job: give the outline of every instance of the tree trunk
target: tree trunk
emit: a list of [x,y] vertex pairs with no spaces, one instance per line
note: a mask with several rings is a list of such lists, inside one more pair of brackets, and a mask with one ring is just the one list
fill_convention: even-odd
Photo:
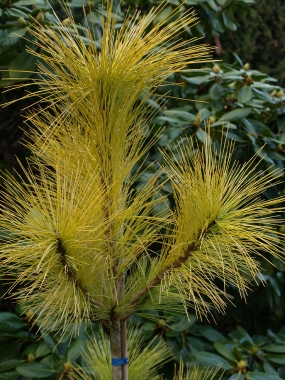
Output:
[[[112,358],[116,359],[120,359],[122,357],[121,354],[121,328],[120,321],[113,321],[110,330],[111,354]],[[112,366],[112,380],[123,380],[122,377],[122,367],[120,366]]]
[[[120,321],[121,331],[121,352],[122,358],[126,358],[128,357],[127,348],[127,337],[126,324],[126,320],[122,320]],[[124,364],[121,368],[122,368],[122,380],[128,380],[128,364]]]

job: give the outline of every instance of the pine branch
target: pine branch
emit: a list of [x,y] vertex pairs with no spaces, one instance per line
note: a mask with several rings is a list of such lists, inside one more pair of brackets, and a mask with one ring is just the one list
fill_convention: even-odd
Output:
[[[180,258],[173,264],[165,269],[163,273],[159,274],[154,280],[153,279],[147,287],[143,289],[134,296],[133,300],[129,303],[129,307],[136,307],[139,302],[151,289],[160,284],[164,277],[167,273],[170,273],[177,268],[179,268],[188,258],[192,256],[193,252],[197,251],[197,246],[195,243],[191,243],[193,244],[188,245],[187,249],[184,251],[184,255],[180,256]],[[125,319],[129,318],[131,314],[129,314],[123,319]]]
[[76,274],[69,264],[67,258],[67,254],[65,249],[61,238],[59,234],[59,231],[56,231],[57,246],[57,250],[55,251],[59,254],[60,258],[60,261],[64,269],[64,273],[66,274],[70,281],[72,281],[76,288],[80,290],[82,294],[86,297],[92,306],[99,308],[103,308],[103,305],[98,302],[93,300],[88,291],[86,287],[84,287],[81,281],[77,278]]

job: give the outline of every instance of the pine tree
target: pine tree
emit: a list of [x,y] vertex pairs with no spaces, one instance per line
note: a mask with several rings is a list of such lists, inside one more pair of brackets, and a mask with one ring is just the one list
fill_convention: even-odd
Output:
[[[110,342],[102,334],[99,347],[89,344],[86,353],[90,367],[95,366],[94,378],[119,380],[134,379],[156,379],[156,369],[170,354],[161,341],[155,348],[138,349],[137,336],[133,331],[127,340],[126,322],[133,313],[154,309],[175,311],[179,305],[194,307],[199,316],[209,313],[213,307],[223,312],[226,304],[226,287],[233,283],[244,297],[250,285],[248,278],[262,279],[256,257],[267,251],[278,258],[283,235],[277,233],[279,204],[284,197],[265,201],[260,195],[277,181],[278,174],[272,170],[259,175],[255,158],[243,166],[231,162],[233,144],[223,141],[219,149],[206,136],[202,150],[191,140],[178,142],[171,156],[162,151],[164,163],[161,169],[171,182],[175,200],[175,210],[153,216],[155,204],[164,200],[158,195],[162,186],[157,173],[145,186],[136,191],[134,186],[140,171],[133,172],[134,166],[142,161],[149,148],[158,140],[159,132],[149,141],[146,134],[153,114],[148,104],[157,89],[174,73],[181,72],[190,64],[210,59],[208,45],[194,45],[195,40],[185,41],[178,39],[183,30],[197,21],[194,12],[181,13],[181,7],[150,29],[151,23],[168,2],[143,17],[138,14],[127,17],[119,30],[115,29],[116,17],[112,12],[112,2],[107,3],[107,16],[103,20],[103,36],[101,42],[94,39],[92,29],[87,29],[85,44],[68,9],[69,27],[59,24],[31,29],[39,49],[29,52],[38,58],[38,76],[32,81],[38,85],[39,103],[30,110],[28,122],[31,126],[28,145],[32,152],[28,169],[23,169],[25,176],[20,183],[11,176],[6,177],[1,207],[2,217],[0,226],[10,232],[10,241],[0,247],[2,269],[13,279],[9,294],[33,311],[35,322],[47,331],[58,331],[63,334],[69,327],[75,335],[83,322],[99,321],[110,331]],[[175,379],[199,378],[196,372],[183,374],[182,365]],[[151,251],[154,242],[161,243],[161,252]],[[218,289],[214,281],[217,277],[224,283],[223,289]],[[74,378],[90,378],[79,369]],[[130,370],[127,363],[129,341]],[[211,370],[204,378],[214,376]]]

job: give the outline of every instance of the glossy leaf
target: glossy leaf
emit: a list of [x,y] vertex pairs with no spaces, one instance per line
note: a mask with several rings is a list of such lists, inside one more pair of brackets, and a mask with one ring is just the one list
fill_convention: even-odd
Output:
[[228,380],[243,380],[245,379],[243,375],[240,373],[236,374],[232,374],[234,375],[230,376]]
[[179,110],[167,110],[162,113],[168,117],[173,118],[175,119],[184,121],[189,122],[194,122],[196,117],[192,114],[188,112]]
[[249,107],[245,108],[239,108],[224,114],[219,120],[220,121],[233,121],[245,118],[250,114],[251,110],[251,108],[247,108]]
[[209,80],[209,76],[207,74],[206,76],[202,76],[190,77],[182,76],[182,79],[191,84],[195,84],[198,85],[204,83],[205,83]]
[[221,369],[227,369],[227,370],[231,369],[231,365],[223,358],[220,356],[208,352],[204,352],[202,351],[195,354],[194,357],[196,361],[206,366],[214,367],[221,366]]
[[278,364],[284,365],[285,363],[285,355],[283,354],[266,354],[266,356],[265,357],[272,362]]
[[261,373],[262,372],[257,372],[255,373],[247,373],[247,379],[250,380],[280,380],[282,379],[278,376],[275,376],[271,374]]
[[46,355],[50,353],[51,351],[50,347],[48,346],[46,342],[42,341],[39,345],[35,353],[36,358],[37,357],[41,357]]
[[202,121],[206,120],[211,116],[211,112],[206,108],[201,108],[199,111],[199,117],[200,121]]
[[252,91],[251,87],[247,86],[240,88],[238,92],[237,93],[237,98],[238,102],[245,103],[249,102],[252,98]]
[[32,362],[30,363],[25,363],[19,366],[17,366],[16,371],[21,375],[25,377],[32,378],[44,378],[49,377],[52,373],[51,368],[46,365],[42,363],[36,362]]
[[19,9],[13,8],[11,8],[6,11],[9,16],[17,17],[28,18],[28,14],[24,12]]
[[201,334],[203,336],[208,340],[212,342],[220,341],[225,339],[225,338],[221,333],[214,329],[210,326],[204,325],[200,325],[198,328],[198,330]]
[[0,375],[0,379],[7,380],[7,379],[10,380],[15,380],[19,378],[19,373],[16,371],[9,371],[7,372],[1,372]]
[[81,350],[84,348],[85,344],[83,340],[78,339],[71,343],[71,344],[67,351],[67,360],[71,362],[76,360],[80,357],[81,353]]
[[25,79],[30,77],[33,73],[35,69],[36,63],[36,57],[35,57],[30,54],[26,52],[21,52],[17,57],[17,58],[12,61],[8,66],[10,78],[17,79]]
[[10,360],[3,362],[0,363],[0,372],[2,372],[10,370],[17,367],[19,365],[23,363],[23,361],[21,360],[15,359],[11,359],[13,360]]
[[223,87],[220,84],[216,83],[211,87],[210,91],[210,95],[213,100],[218,100],[223,95],[224,91]]
[[227,16],[225,12],[222,13],[224,24],[226,27],[228,29],[232,31],[236,31],[237,27],[237,25]]
[[20,317],[19,317],[15,314],[8,312],[1,312],[0,315],[0,330],[11,333],[17,332],[22,329],[24,324]]
[[19,29],[15,30],[14,30],[8,33],[5,37],[0,39],[0,45],[5,46],[10,46],[16,44],[16,43],[20,38],[24,36],[24,35],[27,31],[28,28],[27,27]]
[[227,359],[233,362],[237,361],[236,360],[235,356],[233,354],[224,344],[217,342],[215,342],[214,345],[215,348],[218,353]]
[[[195,322],[196,320],[196,316],[193,314],[192,314],[187,317],[188,316],[183,316],[180,320],[180,321],[171,325],[172,329],[177,332],[180,332],[188,330]],[[188,318],[189,316],[189,320]]]

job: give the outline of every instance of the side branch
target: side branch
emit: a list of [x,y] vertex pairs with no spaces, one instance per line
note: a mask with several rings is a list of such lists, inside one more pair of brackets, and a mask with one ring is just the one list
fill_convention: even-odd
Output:
[[65,246],[64,248],[63,243],[58,231],[56,231],[56,236],[57,242],[56,251],[59,255],[60,261],[64,269],[64,273],[67,275],[68,279],[74,283],[75,287],[79,289],[89,301],[91,305],[102,308],[102,305],[91,298],[87,289],[81,282],[77,277],[75,272],[74,271],[70,266],[68,262]]
[[193,244],[188,245],[187,249],[184,251],[184,255],[180,256],[180,258],[172,265],[166,268],[163,273],[160,274],[152,281],[150,283],[147,287],[143,289],[139,292],[137,294],[129,304],[130,308],[136,306],[139,302],[151,289],[160,284],[163,278],[166,274],[171,272],[175,269],[180,267],[188,258],[192,256],[193,252],[197,251],[197,247],[195,243],[191,243]]

